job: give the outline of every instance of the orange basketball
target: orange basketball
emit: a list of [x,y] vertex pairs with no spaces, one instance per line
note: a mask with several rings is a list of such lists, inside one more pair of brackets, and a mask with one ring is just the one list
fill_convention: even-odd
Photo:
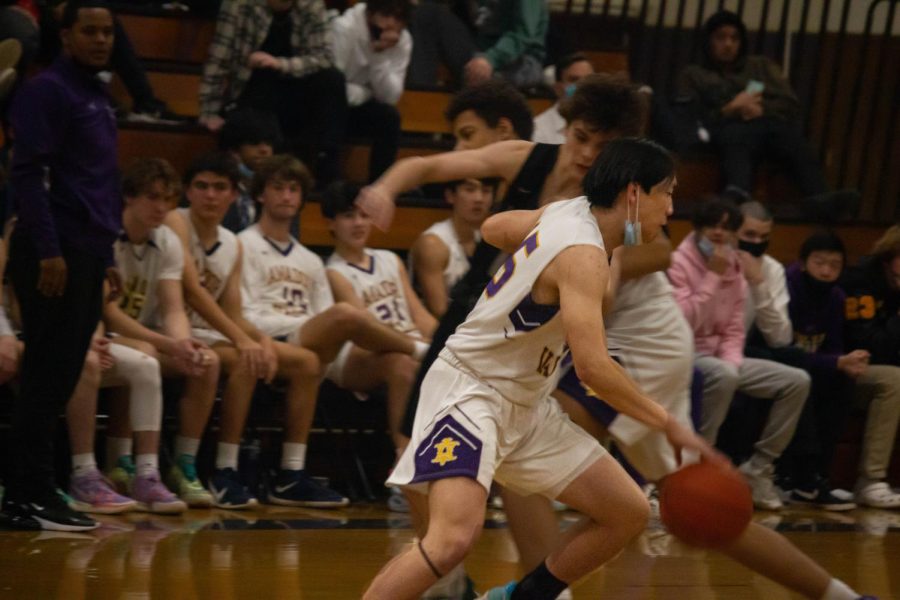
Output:
[[687,466],[664,478],[660,491],[660,507],[661,519],[671,533],[688,544],[706,548],[720,547],[736,539],[749,524],[754,510],[749,486],[737,471],[724,469],[706,462]]

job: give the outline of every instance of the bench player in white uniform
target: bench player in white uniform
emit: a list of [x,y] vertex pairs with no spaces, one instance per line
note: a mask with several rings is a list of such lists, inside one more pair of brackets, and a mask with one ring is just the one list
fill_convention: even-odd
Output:
[[219,359],[205,344],[193,338],[185,307],[181,281],[184,264],[184,255],[179,239],[172,230],[162,224],[173,203],[172,190],[178,188],[178,182],[171,167],[163,159],[142,159],[129,168],[124,177],[123,234],[115,244],[115,259],[124,283],[123,298],[105,304],[103,315],[109,331],[147,343],[155,349],[164,376],[185,377],[184,391],[179,403],[179,431],[175,446],[176,459],[169,476],[169,486],[190,506],[212,506],[212,497],[198,481],[194,463],[197,450],[214,402],[219,373]]
[[240,176],[233,158],[223,153],[216,152],[202,156],[193,162],[184,175],[185,195],[190,207],[171,212],[166,221],[178,235],[191,259],[186,265],[184,284],[189,297],[202,296],[214,306],[204,306],[204,313],[237,327],[265,349],[266,368],[264,373],[254,373],[242,359],[237,348],[194,310],[190,314],[195,337],[208,343],[220,358],[223,369],[229,376],[220,412],[216,467],[208,483],[217,506],[224,508],[248,508],[257,502],[238,476],[239,445],[257,380],[261,378],[270,382],[274,376],[287,380],[285,429],[280,469],[291,472],[281,474],[280,478],[298,482],[285,492],[270,490],[269,501],[278,504],[330,507],[346,505],[349,500],[318,483],[305,473],[305,460],[307,441],[315,409],[320,375],[320,362],[312,351],[273,340],[245,319],[242,312],[241,285],[242,250],[236,236],[220,224],[236,198]]
[[[239,234],[243,254],[241,281],[243,308],[245,318],[266,334],[314,351],[323,366],[327,365],[327,376],[340,386],[349,370],[344,367],[353,345],[375,352],[408,355],[418,359],[427,349],[428,345],[379,322],[366,310],[341,301],[335,304],[322,260],[290,235],[290,228],[296,220],[311,181],[309,173],[302,163],[287,155],[277,155],[261,161],[251,185],[251,193],[260,203],[260,217],[257,223]],[[288,485],[279,481],[276,490]]]
[[[485,239],[512,254],[488,284],[474,309],[450,339],[425,379],[411,441],[388,482],[427,491],[430,517],[427,533],[419,544],[390,562],[373,581],[364,599],[413,599],[462,560],[481,532],[488,490],[493,479],[518,492],[558,498],[588,517],[566,532],[558,548],[520,582],[491,592],[488,598],[552,599],[570,584],[616,555],[646,524],[648,504],[639,488],[595,440],[569,421],[549,395],[556,385],[558,365],[570,349],[579,375],[624,413],[665,434],[674,447],[697,451],[720,464],[726,460],[644,394],[606,352],[601,308],[610,270],[597,222],[612,211],[615,199],[580,198],[553,203],[537,211],[512,211],[493,216],[482,228]],[[611,164],[634,155],[661,154],[665,168],[640,178],[658,178],[657,200],[663,223],[670,207],[675,165],[662,148],[642,140],[611,141],[588,177],[607,159]]]
[[452,217],[435,223],[420,234],[410,250],[409,259],[411,281],[420,294],[426,306],[433,315],[439,317],[445,313],[448,305],[450,292],[455,284],[469,269],[469,261],[480,238],[480,226],[490,213],[493,202],[495,187],[493,183],[476,179],[464,179],[451,182],[446,185],[444,193],[445,200],[452,206]]
[[[335,240],[335,251],[326,261],[327,274],[335,299],[367,310],[382,323],[403,334],[418,340],[429,338],[437,323],[413,291],[400,257],[388,250],[371,249],[366,247],[371,231],[371,221],[353,205],[360,186],[337,181],[324,192],[320,207]],[[418,364],[411,356],[394,353],[376,353],[354,345],[348,354],[341,378],[341,385],[351,391],[366,393],[383,384],[387,384],[387,407],[389,431],[396,451],[402,451],[408,441],[400,429]]]

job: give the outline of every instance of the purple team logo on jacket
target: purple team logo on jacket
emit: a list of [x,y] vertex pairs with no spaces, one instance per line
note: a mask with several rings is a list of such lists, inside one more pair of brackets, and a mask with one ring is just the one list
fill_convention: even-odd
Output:
[[431,431],[415,451],[415,474],[411,482],[422,482],[454,476],[463,476],[477,479],[478,470],[483,443],[451,416],[447,415],[441,419],[432,427]]

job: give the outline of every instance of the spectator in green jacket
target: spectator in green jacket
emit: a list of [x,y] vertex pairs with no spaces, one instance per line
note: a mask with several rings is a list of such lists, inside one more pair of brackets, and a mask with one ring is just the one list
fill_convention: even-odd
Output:
[[545,41],[549,19],[547,2],[531,0],[473,0],[469,2],[456,2],[459,10],[451,10],[448,5],[437,0],[423,0],[416,9],[410,27],[414,42],[412,55],[407,74],[407,86],[412,87],[432,86],[437,83],[439,64],[445,64],[457,82],[469,85],[480,83],[496,75],[502,76],[519,88],[530,88],[540,83],[545,55]]

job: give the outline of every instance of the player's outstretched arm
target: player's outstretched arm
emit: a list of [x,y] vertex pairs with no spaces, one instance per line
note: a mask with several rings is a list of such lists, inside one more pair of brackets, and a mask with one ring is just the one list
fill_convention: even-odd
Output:
[[431,339],[433,333],[437,326],[437,321],[425,307],[420,299],[413,289],[405,266],[399,256],[396,256],[403,287],[403,293],[410,311],[413,322],[421,334],[427,339]]
[[507,211],[493,215],[483,222],[481,228],[482,238],[488,243],[508,253],[514,253],[537,224],[546,207],[534,210],[517,210]]
[[393,215],[394,201],[399,194],[427,183],[444,182],[468,178],[501,178],[507,181],[512,181],[533,146],[531,142],[516,140],[496,143],[480,149],[445,153],[422,157],[411,157],[398,161],[373,184],[362,189],[356,201],[357,205],[372,218],[375,225],[384,231],[389,225]]
[[443,276],[443,272],[449,262],[450,254],[448,247],[436,236],[431,234],[426,234],[419,237],[411,249],[412,266],[417,286],[421,292],[423,301],[432,315],[439,318],[446,312],[448,305],[448,293]]

